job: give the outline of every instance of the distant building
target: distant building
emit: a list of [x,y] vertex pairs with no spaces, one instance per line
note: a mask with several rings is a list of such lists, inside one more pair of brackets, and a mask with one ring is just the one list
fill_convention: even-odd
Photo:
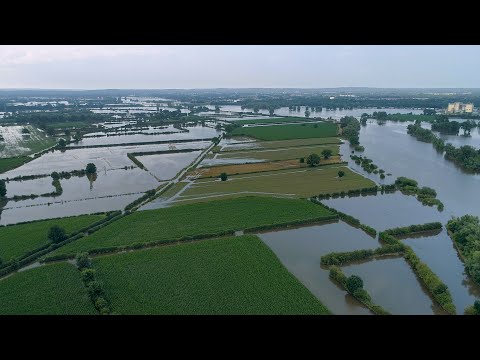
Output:
[[473,104],[466,104],[458,102],[454,102],[456,103],[449,103],[447,109],[447,113],[472,113],[474,108]]

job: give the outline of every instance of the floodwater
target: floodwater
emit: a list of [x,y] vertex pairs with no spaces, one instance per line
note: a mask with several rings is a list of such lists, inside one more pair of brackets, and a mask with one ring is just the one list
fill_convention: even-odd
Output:
[[[124,195],[93,199],[56,202],[51,198],[46,198],[45,204],[25,207],[14,207],[0,211],[0,225],[14,224],[20,222],[37,220],[71,216],[116,210],[123,210],[125,206],[143,195],[143,193],[137,193],[139,194]],[[7,205],[9,207],[10,201]]]
[[[347,110],[327,110],[324,107],[321,112],[311,112],[310,117],[311,118],[319,117],[326,118],[330,117],[338,120],[342,117],[347,116],[351,116],[360,117],[364,113],[372,114],[374,112],[384,111],[388,113],[399,113],[404,114],[409,113],[418,114],[422,114],[424,110],[416,109],[386,108],[381,109],[371,108]],[[275,110],[274,115],[283,116],[288,116],[305,117],[305,106],[301,106],[300,111],[290,111],[288,107],[283,107]],[[238,112],[246,111],[244,112],[253,112],[252,108],[242,110],[240,105],[226,105],[219,108],[223,111]],[[259,111],[259,114],[269,115],[269,111],[265,109]]]
[[9,198],[15,195],[29,195],[34,194],[38,195],[55,191],[55,189],[52,183],[53,179],[49,176],[48,177],[29,180],[21,181],[10,181],[6,183],[7,191],[6,197]]
[[[183,132],[170,126],[170,128],[158,130],[154,129],[149,132],[176,132],[173,134],[164,134],[148,135],[144,134],[120,135],[113,133],[106,133],[109,135],[114,135],[116,136],[93,137],[86,137],[76,143],[68,145],[73,147],[78,146],[90,146],[110,144],[135,143],[140,142],[170,141],[175,142],[175,140],[196,139],[203,139],[212,138],[219,135],[221,133],[210,127],[198,125],[199,126],[190,126],[185,128],[189,132]],[[141,131],[145,133],[149,131]]]
[[422,288],[414,273],[409,265],[403,257],[373,260],[357,264],[353,264],[341,267],[346,276],[356,275],[363,279],[364,284],[364,288],[370,295],[374,303],[381,306],[393,314],[398,315],[423,315],[444,314],[443,310],[431,300],[426,290]]
[[201,151],[193,151],[191,152],[181,153],[161,154],[137,156],[137,159],[142,162],[149,172],[151,172],[160,180],[169,180],[175,177],[176,174],[195,160],[201,153]]
[[335,314],[371,314],[370,311],[329,278],[329,270],[320,266],[320,256],[333,252],[340,252],[364,249],[372,249],[380,246],[379,242],[361,231],[340,221],[336,223],[302,227],[293,229],[257,234],[275,253],[284,266],[295,276],[326,306]]

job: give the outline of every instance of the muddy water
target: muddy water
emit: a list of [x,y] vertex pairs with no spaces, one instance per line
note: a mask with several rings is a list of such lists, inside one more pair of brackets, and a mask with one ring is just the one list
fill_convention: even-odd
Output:
[[142,162],[149,172],[152,172],[159,180],[168,180],[173,178],[181,170],[186,167],[196,159],[201,153],[201,151],[192,151],[194,152],[181,153],[163,154],[139,156],[136,158]]
[[379,246],[378,241],[367,235],[362,231],[354,228],[340,221],[336,223],[304,227],[293,229],[259,234],[260,238],[273,250],[284,266],[295,276],[325,305],[335,314],[372,314],[369,310],[329,279],[329,271],[320,267],[320,256],[336,251],[351,251],[359,249],[374,248]]
[[15,195],[27,195],[34,194],[38,195],[55,191],[55,189],[52,184],[53,179],[49,175],[48,177],[30,180],[20,181],[10,181],[6,183],[7,191],[6,197],[12,197]]
[[356,275],[361,277],[364,282],[364,287],[370,294],[373,302],[381,306],[393,314],[398,315],[410,315],[419,314],[423,315],[440,314],[444,314],[444,312],[439,306],[434,304],[426,291],[422,287],[408,264],[402,257],[376,260],[374,260],[362,263],[349,265],[342,268],[346,276]]

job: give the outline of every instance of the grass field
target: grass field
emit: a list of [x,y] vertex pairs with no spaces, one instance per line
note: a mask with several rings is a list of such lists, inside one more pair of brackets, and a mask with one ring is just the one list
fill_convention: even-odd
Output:
[[223,231],[235,231],[258,226],[283,223],[309,219],[320,219],[329,217],[332,213],[324,208],[305,200],[289,199],[245,197],[240,199],[218,201],[151,210],[135,212],[88,236],[68,244],[57,250],[54,254],[74,254],[91,249],[156,241],[161,240],[171,240],[186,236],[216,233]]
[[104,215],[83,215],[81,216],[64,218],[41,221],[24,224],[15,225],[0,227],[0,256],[4,261],[8,261],[13,257],[18,257],[28,252],[48,243],[47,235],[50,227],[54,225],[58,225],[62,227],[69,233],[79,230],[91,224],[104,218]]
[[166,200],[173,196],[187,185],[188,185],[188,182],[177,182],[171,187],[158,197],[160,198],[158,199]]
[[244,125],[245,124],[263,124],[274,123],[303,122],[307,122],[318,121],[318,120],[306,118],[302,118],[298,117],[299,118],[291,117],[282,117],[270,118],[266,117],[262,119],[246,119],[236,120],[232,122],[237,123]]
[[340,144],[341,140],[336,137],[328,137],[326,138],[320,138],[298,139],[289,140],[271,141],[255,141],[251,143],[256,147],[242,149],[240,144],[237,146],[223,147],[221,151],[222,153],[226,152],[239,151],[254,150],[269,149],[284,148],[304,146],[318,145],[331,144]]
[[5,158],[0,158],[0,174],[5,172],[16,168],[22,165],[31,158],[27,157],[29,156],[17,156],[19,157]]
[[217,159],[232,158],[241,158],[256,159],[270,161],[285,160],[305,158],[310,154],[315,153],[321,157],[321,152],[327,149],[331,150],[334,155],[339,155],[339,145],[324,145],[320,146],[316,145],[316,146],[295,147],[282,149],[255,150],[221,153],[217,155]]
[[[374,182],[358,174],[351,171],[348,167],[339,165],[332,165],[323,167],[313,168],[296,169],[281,171],[264,172],[262,173],[230,176],[227,181],[222,182],[216,179],[199,179],[186,190],[179,199],[209,195],[210,194],[221,194],[250,191],[251,192],[260,192],[284,194],[288,194],[299,197],[308,197],[319,194],[337,192],[375,186]],[[345,171],[345,176],[339,179],[337,174],[339,170]]]
[[93,315],[97,313],[93,305],[89,299],[85,288],[81,279],[80,272],[72,265],[68,263],[60,263],[44,266],[26,271],[17,273],[0,281],[0,315]]
[[232,135],[241,135],[253,137],[262,140],[272,141],[275,140],[287,140],[291,139],[314,138],[333,137],[337,135],[337,125],[331,122],[324,122],[326,123],[310,124],[303,124],[285,125],[269,126],[247,127],[236,128],[232,133]]
[[178,245],[95,258],[93,264],[99,277],[103,282],[114,313],[125,314],[329,314],[328,310],[292,275],[282,265],[271,250],[257,236],[240,236]]

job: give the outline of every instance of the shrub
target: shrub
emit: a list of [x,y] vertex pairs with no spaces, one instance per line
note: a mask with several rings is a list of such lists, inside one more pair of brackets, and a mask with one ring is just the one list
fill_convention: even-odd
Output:
[[220,174],[220,177],[221,181],[226,181],[228,178],[227,173],[224,172]]
[[65,229],[57,225],[54,225],[49,229],[48,234],[48,239],[54,243],[59,243],[65,240],[67,237]]
[[82,253],[78,253],[75,258],[77,267],[81,270],[86,269],[84,268],[89,268],[91,265],[90,259],[88,257],[88,253],[84,253],[86,252]]
[[351,276],[347,278],[346,285],[347,290],[352,294],[354,294],[357,289],[362,289],[363,287],[363,280],[359,277],[355,275],[351,275]]
[[358,288],[352,295],[360,301],[364,303],[368,303],[371,302],[371,298],[367,291],[366,290],[362,288]]
[[81,272],[83,282],[87,284],[95,280],[95,276],[96,272],[94,269],[86,268],[84,268]]

